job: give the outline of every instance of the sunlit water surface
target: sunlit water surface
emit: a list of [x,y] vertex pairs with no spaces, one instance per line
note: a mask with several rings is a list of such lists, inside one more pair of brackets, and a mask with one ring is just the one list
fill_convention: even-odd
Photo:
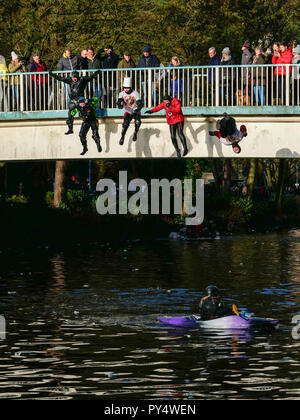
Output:
[[[0,340],[0,398],[33,399],[243,399],[300,399],[300,341],[292,337],[292,317],[299,314],[300,286],[300,231],[295,230],[284,234],[245,236],[198,243],[161,240],[147,243],[129,242],[121,246],[93,244],[87,249],[78,244],[75,250],[59,252],[46,248],[27,252],[0,251],[0,314],[5,316],[7,327],[6,340]],[[227,303],[236,303],[239,309],[246,309],[260,316],[281,319],[280,328],[273,332],[213,331],[178,329],[159,324],[156,320],[159,314],[173,315],[194,313],[205,288],[209,284],[218,285]]]

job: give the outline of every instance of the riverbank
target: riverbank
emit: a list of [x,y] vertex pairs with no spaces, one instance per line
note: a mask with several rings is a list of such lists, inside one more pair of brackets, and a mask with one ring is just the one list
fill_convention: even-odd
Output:
[[[43,206],[31,203],[24,197],[9,197],[0,206],[1,225],[0,230],[0,246],[2,251],[6,249],[24,249],[40,247],[44,248],[50,247],[58,249],[64,249],[79,244],[124,242],[134,240],[151,240],[157,238],[168,238],[170,232],[179,231],[180,216],[148,215],[110,215],[100,216],[96,211],[94,196],[80,196],[69,193],[69,200],[59,209],[52,207],[51,196]],[[272,200],[260,201],[254,201],[250,198],[243,198],[231,196],[224,197],[215,195],[205,199],[205,214],[204,225],[212,221],[222,236],[245,233],[278,231],[287,229],[300,227],[300,218],[295,199],[286,196],[283,202],[283,212],[279,218],[276,214]]]

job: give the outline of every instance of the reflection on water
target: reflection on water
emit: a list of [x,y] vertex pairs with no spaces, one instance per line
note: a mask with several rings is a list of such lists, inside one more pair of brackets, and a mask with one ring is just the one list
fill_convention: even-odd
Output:
[[[192,243],[172,241],[157,241],[150,243],[133,242],[119,248],[111,245],[94,244],[87,250],[79,247],[75,250],[57,253],[47,250],[37,250],[36,255],[0,253],[1,272],[0,311],[7,320],[7,339],[0,342],[0,398],[35,399],[78,399],[82,398],[125,399],[183,398],[228,399],[258,398],[265,399],[299,399],[300,395],[299,341],[291,338],[291,318],[299,312],[300,268],[300,231],[293,231],[285,235],[265,235],[223,239],[219,241]],[[163,326],[156,321],[157,316],[163,314],[175,315],[195,312],[203,291],[208,284],[217,284],[228,303],[236,303],[240,309],[247,309],[261,316],[281,319],[281,327],[272,333],[241,331],[207,331],[180,329]]]

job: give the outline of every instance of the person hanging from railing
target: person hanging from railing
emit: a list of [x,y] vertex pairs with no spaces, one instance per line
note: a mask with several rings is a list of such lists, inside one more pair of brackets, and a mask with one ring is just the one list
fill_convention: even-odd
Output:
[[298,106],[300,105],[300,100],[299,102],[300,96],[300,45],[298,45],[294,47],[292,51],[293,55],[292,64],[293,64],[292,71],[292,81],[293,101],[293,105]]
[[91,99],[87,99],[81,96],[77,102],[76,107],[71,112],[74,117],[78,111],[80,117],[83,119],[83,120],[79,134],[80,140],[83,147],[83,151],[79,155],[84,155],[88,151],[87,144],[87,140],[86,136],[90,128],[92,129],[92,137],[96,143],[97,149],[99,153],[103,150],[100,144],[100,140],[97,115],[96,110],[98,100],[97,96]]
[[233,151],[238,154],[241,152],[241,148],[238,143],[245,137],[247,136],[247,130],[245,125],[241,125],[239,131],[237,128],[235,118],[231,117],[226,113],[224,113],[224,118],[217,121],[217,131],[209,131],[209,136],[216,136],[223,145],[232,146]]
[[[227,67],[219,69],[221,73],[220,80],[220,98],[221,100],[220,105],[225,106],[230,106],[234,105],[233,100],[232,90],[234,86],[235,72],[232,67]],[[230,66],[234,65],[234,61],[231,54],[229,47],[225,47],[222,51],[221,66]]]
[[142,103],[140,95],[137,91],[132,88],[132,83],[130,77],[125,77],[123,84],[123,90],[120,92],[118,100],[118,107],[125,110],[124,117],[122,127],[121,137],[119,143],[121,145],[125,144],[124,143],[125,136],[131,121],[134,119],[135,125],[135,130],[133,136],[132,141],[136,142],[138,132],[141,125],[141,115]]
[[63,77],[55,74],[51,71],[49,71],[49,75],[55,79],[64,83],[70,86],[70,93],[69,98],[70,98],[68,106],[69,110],[68,113],[68,117],[66,121],[68,127],[68,131],[64,134],[68,135],[73,133],[73,123],[74,117],[71,112],[76,108],[79,98],[83,97],[86,88],[89,82],[95,79],[102,70],[99,70],[95,72],[90,76],[84,76],[80,77],[79,72],[75,71],[71,73],[70,77]]
[[176,98],[173,98],[168,95],[164,95],[162,103],[152,109],[146,111],[145,114],[151,114],[159,111],[165,108],[167,122],[169,125],[171,140],[177,154],[177,158],[181,158],[181,153],[178,145],[176,136],[178,132],[178,134],[180,139],[183,146],[183,156],[187,155],[188,151],[186,140],[183,132],[184,124],[184,116],[182,112],[180,101]]
[[40,58],[39,53],[34,53],[32,57],[33,57],[33,62],[30,68],[30,73],[38,73],[32,75],[33,89],[32,96],[32,100],[33,110],[39,111],[48,109],[48,74],[37,74],[39,73],[47,71],[47,67],[45,63]]
[[[274,73],[275,77],[275,83],[278,88],[278,99],[281,99],[281,104],[284,105],[290,105],[286,103],[286,88],[287,90],[286,79],[287,72],[288,70],[290,75],[292,70],[291,66],[286,66],[286,64],[291,64],[293,57],[291,48],[287,46],[286,42],[279,42],[279,51],[275,51],[272,60],[272,64],[279,64],[275,69]],[[278,80],[278,86],[277,83],[277,78]]]
[[3,112],[7,112],[8,110],[8,100],[7,102],[8,94],[8,77],[3,75],[8,72],[7,66],[6,65],[6,61],[4,56],[0,55],[0,111]]
[[[253,86],[254,100],[255,101],[254,105],[266,105],[266,87],[267,67],[254,67],[253,78],[252,82]],[[266,65],[267,58],[264,54],[262,48],[258,46],[255,49],[255,55],[253,58],[253,65]]]
[[[10,79],[10,86],[12,102],[13,105],[11,110],[16,110],[14,111],[20,110],[20,96],[21,80],[19,76],[11,76]],[[24,64],[24,63],[14,51],[11,52],[12,60],[10,64],[9,63],[8,69],[9,73],[24,73],[26,72],[26,68]],[[24,79],[24,87],[26,86],[25,81]]]

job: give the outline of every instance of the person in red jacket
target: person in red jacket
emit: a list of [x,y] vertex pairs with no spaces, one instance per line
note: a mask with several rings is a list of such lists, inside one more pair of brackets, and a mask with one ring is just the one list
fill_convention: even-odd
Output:
[[275,87],[277,83],[277,77],[278,79],[278,97],[282,99],[282,105],[286,104],[285,97],[286,99],[286,76],[288,67],[291,75],[292,70],[292,66],[286,66],[286,64],[291,64],[293,57],[291,48],[287,46],[283,41],[279,45],[279,51],[275,50],[272,59],[272,64],[279,64],[275,69],[274,73],[275,77]]
[[167,95],[163,97],[163,102],[157,106],[145,112],[147,114],[151,114],[159,111],[165,108],[167,124],[169,124],[170,132],[172,143],[176,151],[178,158],[181,158],[181,154],[178,145],[176,136],[177,132],[183,146],[183,157],[188,153],[186,139],[183,132],[184,122],[184,115],[183,115],[180,102],[177,98]]

